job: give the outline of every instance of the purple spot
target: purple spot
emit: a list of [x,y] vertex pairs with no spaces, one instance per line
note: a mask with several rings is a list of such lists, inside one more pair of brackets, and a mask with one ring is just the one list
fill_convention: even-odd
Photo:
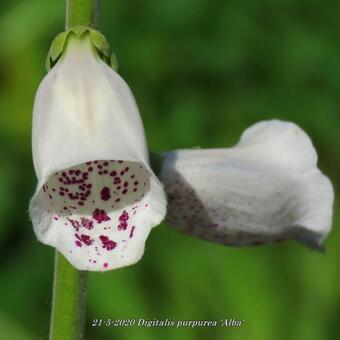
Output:
[[79,222],[79,221],[71,219],[72,218],[67,218],[67,219],[71,224],[76,231],[78,231],[81,226]]
[[90,230],[93,229],[93,221],[89,219],[81,217],[81,225],[85,228]]
[[102,200],[106,201],[110,199],[111,197],[110,193],[110,189],[107,187],[103,187],[103,188],[100,193],[101,197]]
[[78,234],[75,234],[75,237],[81,242],[88,246],[93,245],[91,244],[95,241],[92,239],[91,239],[89,235],[82,234],[80,237]]
[[91,239],[89,235],[82,234],[81,237],[82,240],[84,244],[86,244],[88,246],[93,245],[91,244],[95,241],[92,239]]
[[99,223],[111,220],[111,218],[106,214],[105,210],[101,209],[101,210],[97,208],[98,209],[95,209],[92,215],[93,219],[94,219]]
[[117,244],[117,243],[112,240],[111,240],[106,236],[103,235],[99,236],[99,237],[103,245],[103,249],[104,248],[109,251],[115,248]]
[[132,238],[134,234],[135,226],[131,226],[133,227],[131,228],[129,238]]
[[118,230],[126,230],[128,225],[127,222],[123,221],[118,225]]
[[120,216],[119,219],[121,221],[127,221],[129,218],[129,216],[126,210],[124,210]]
[[128,225],[127,220],[128,222],[129,216],[126,210],[125,209],[119,217],[120,224],[118,226],[118,230],[126,230],[126,229]]

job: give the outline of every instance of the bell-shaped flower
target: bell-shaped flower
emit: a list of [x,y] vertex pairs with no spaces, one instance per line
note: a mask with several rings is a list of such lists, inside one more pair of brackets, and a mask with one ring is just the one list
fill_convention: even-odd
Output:
[[258,123],[247,129],[236,146],[228,149],[205,149],[180,150],[166,153],[160,176],[168,197],[168,206],[167,221],[175,228],[200,238],[227,245],[246,246],[291,239],[295,239],[304,243],[313,248],[320,249],[324,240],[331,228],[333,197],[333,188],[328,178],[323,175],[317,167],[317,155],[310,139],[302,129],[292,123],[273,120]]
[[133,264],[140,259],[144,251],[144,244],[152,227],[156,226],[163,220],[166,210],[166,201],[162,185],[152,171],[149,164],[148,151],[142,121],[132,93],[123,79],[100,58],[89,34],[85,32],[80,38],[71,33],[68,38],[63,52],[58,61],[42,81],[36,95],[33,113],[33,131],[32,144],[34,165],[38,181],[37,189],[30,203],[30,213],[36,235],[41,242],[53,246],[65,256],[78,270],[103,271]]

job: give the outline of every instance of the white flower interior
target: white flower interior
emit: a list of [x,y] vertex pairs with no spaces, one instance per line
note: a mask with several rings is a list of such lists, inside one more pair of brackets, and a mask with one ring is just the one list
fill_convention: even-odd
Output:
[[[125,256],[131,258],[131,252],[140,248],[135,239],[145,240],[149,231],[143,227],[145,218],[149,214],[150,202],[147,195],[150,190],[149,172],[142,164],[135,162],[108,160],[92,161],[57,172],[51,175],[38,194],[41,202],[45,202],[44,215],[51,220],[46,230],[38,228],[37,232],[45,242],[56,247],[67,257],[72,258],[73,262],[80,263],[84,270],[107,269],[120,266],[120,263],[126,262]],[[84,258],[88,260],[84,264]]]

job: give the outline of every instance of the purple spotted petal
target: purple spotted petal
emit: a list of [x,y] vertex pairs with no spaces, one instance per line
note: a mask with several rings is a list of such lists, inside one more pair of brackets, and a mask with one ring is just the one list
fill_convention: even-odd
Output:
[[[98,160],[85,163],[54,173],[43,186],[38,194],[37,205],[32,205],[32,212],[38,214],[43,213],[48,221],[44,221],[49,228],[45,230],[36,230],[39,236],[44,239],[46,243],[53,245],[75,264],[83,269],[92,270],[101,270],[119,267],[127,261],[140,256],[140,252],[149,231],[145,226],[145,222],[150,214],[153,202],[150,196],[150,176],[148,171],[141,163],[111,160],[107,161]],[[42,207],[39,203],[44,203],[43,211],[39,211]],[[83,263],[85,258],[87,262]]]

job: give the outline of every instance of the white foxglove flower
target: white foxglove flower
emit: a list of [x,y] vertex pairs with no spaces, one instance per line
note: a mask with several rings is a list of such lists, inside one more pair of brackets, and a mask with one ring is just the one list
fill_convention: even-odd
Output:
[[328,178],[323,175],[317,167],[317,155],[311,141],[304,131],[294,124],[275,120],[257,123],[245,131],[237,145],[229,149],[193,150],[182,150],[166,153],[160,177],[163,182],[168,198],[168,208],[167,221],[175,228],[200,238],[223,244],[239,246],[253,245],[290,239],[296,239],[314,248],[321,248],[322,242],[330,230],[332,218],[333,188]]
[[30,213],[36,235],[41,242],[53,246],[65,256],[78,270],[103,271],[129,265],[138,261],[143,254],[145,241],[151,229],[163,220],[166,209],[166,201],[161,184],[150,168],[147,147],[142,122],[132,94],[128,86],[120,76],[101,60],[90,38],[90,34],[85,32],[80,38],[71,33],[60,58],[41,83],[36,95],[33,113],[33,135],[32,142],[34,166],[38,179],[38,185],[30,205]]

